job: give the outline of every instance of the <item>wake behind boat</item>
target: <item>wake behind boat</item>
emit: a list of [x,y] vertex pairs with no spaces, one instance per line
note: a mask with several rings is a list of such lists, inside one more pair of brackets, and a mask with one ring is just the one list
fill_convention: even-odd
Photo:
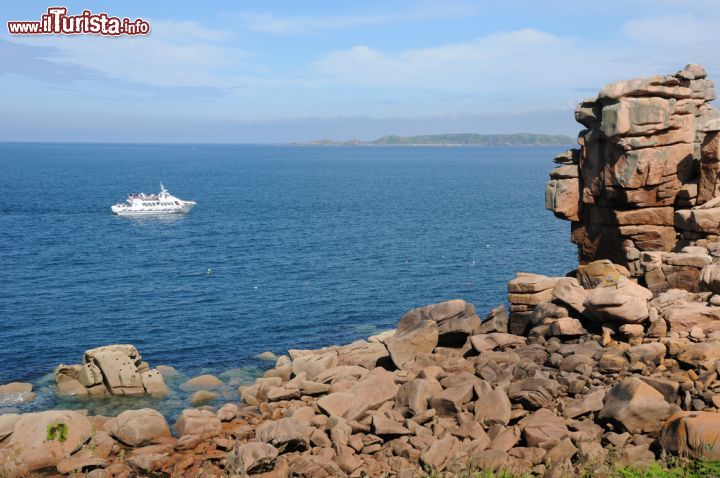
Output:
[[117,215],[124,216],[159,215],[187,213],[196,205],[196,201],[190,201],[182,200],[170,194],[161,183],[159,193],[154,195],[139,193],[129,194],[125,203],[119,203],[111,206],[112,212]]

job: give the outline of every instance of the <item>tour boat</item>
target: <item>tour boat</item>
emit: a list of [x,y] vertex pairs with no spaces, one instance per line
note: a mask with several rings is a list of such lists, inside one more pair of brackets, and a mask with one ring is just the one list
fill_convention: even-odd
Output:
[[161,183],[159,193],[153,195],[141,193],[133,194],[129,194],[126,202],[113,205],[111,209],[114,214],[123,216],[138,215],[157,215],[187,213],[196,205],[196,201],[190,201],[182,200],[170,194]]

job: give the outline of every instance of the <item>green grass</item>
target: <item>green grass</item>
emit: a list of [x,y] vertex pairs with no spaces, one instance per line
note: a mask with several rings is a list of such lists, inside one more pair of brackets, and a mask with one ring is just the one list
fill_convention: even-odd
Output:
[[711,478],[720,477],[720,462],[706,459],[698,459],[681,462],[669,463],[663,464],[659,462],[654,463],[648,467],[642,468],[625,467],[617,469],[618,477],[623,478]]
[[[681,459],[672,457],[664,461],[659,461],[645,467],[616,467],[606,464],[598,466],[591,465],[581,466],[575,469],[573,475],[563,475],[569,478],[593,478],[597,477],[608,478],[715,478],[720,477],[720,462],[706,459]],[[484,471],[466,471],[455,476],[459,478],[530,478],[536,476],[531,474],[515,474],[505,471],[492,472]],[[447,476],[441,473],[426,472],[421,477],[426,478],[437,478]]]
[[56,424],[49,424],[47,427],[47,441],[51,441],[56,440],[60,442],[66,442],[68,433],[68,426],[64,423],[58,423]]

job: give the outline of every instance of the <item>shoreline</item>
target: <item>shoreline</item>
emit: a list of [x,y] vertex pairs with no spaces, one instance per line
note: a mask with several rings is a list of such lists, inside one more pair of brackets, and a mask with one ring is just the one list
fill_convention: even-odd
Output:
[[[578,106],[576,117],[586,129],[580,134],[580,147],[558,155],[546,187],[545,206],[558,217],[573,222],[571,241],[577,245],[581,264],[561,278],[520,271],[507,284],[507,303],[478,314],[474,305],[458,298],[407,310],[394,329],[344,345],[331,345],[312,350],[291,349],[251,384],[236,388],[209,374],[174,383],[172,368],[147,364],[132,344],[109,345],[85,351],[81,363],[57,366],[55,377],[58,393],[123,401],[128,396],[168,396],[176,387],[190,395],[172,428],[161,413],[148,407],[105,416],[62,410],[0,415],[0,471],[8,476],[81,473],[93,478],[157,475],[163,476],[360,477],[456,476],[477,471],[552,477],[600,474],[619,477],[633,468],[720,460],[720,180],[720,115],[708,103],[715,98],[714,86],[701,66],[691,64],[672,75],[615,82]],[[32,394],[25,384],[7,384],[4,392]],[[221,396],[231,401],[219,407],[213,405]]]

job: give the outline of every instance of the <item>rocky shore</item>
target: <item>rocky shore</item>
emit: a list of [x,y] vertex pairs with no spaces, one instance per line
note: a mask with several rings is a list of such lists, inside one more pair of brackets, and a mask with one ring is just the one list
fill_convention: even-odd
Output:
[[[580,103],[575,118],[584,126],[575,149],[558,156],[546,190],[546,207],[572,223],[572,241],[578,245],[580,266],[561,278],[521,271],[508,282],[508,304],[479,314],[472,304],[457,299],[413,309],[403,315],[395,329],[348,345],[312,350],[290,350],[250,386],[239,387],[237,401],[215,409],[211,405],[219,380],[206,375],[182,383],[196,406],[183,411],[172,428],[159,412],[146,408],[109,417],[64,410],[0,415],[0,476],[81,474],[90,477],[166,476],[252,476],[272,477],[451,476],[478,470],[556,477],[572,476],[580,469],[602,474],[616,466],[643,466],[667,456],[720,459],[720,158],[720,120],[709,102],[715,98],[714,86],[699,65],[689,65],[676,74],[623,81],[605,86],[598,96]],[[83,396],[160,395],[168,392],[161,367],[152,370],[132,345],[114,345],[86,351],[80,364],[56,368],[58,393]],[[23,384],[8,384],[0,393],[15,393],[32,400],[32,389]]]

